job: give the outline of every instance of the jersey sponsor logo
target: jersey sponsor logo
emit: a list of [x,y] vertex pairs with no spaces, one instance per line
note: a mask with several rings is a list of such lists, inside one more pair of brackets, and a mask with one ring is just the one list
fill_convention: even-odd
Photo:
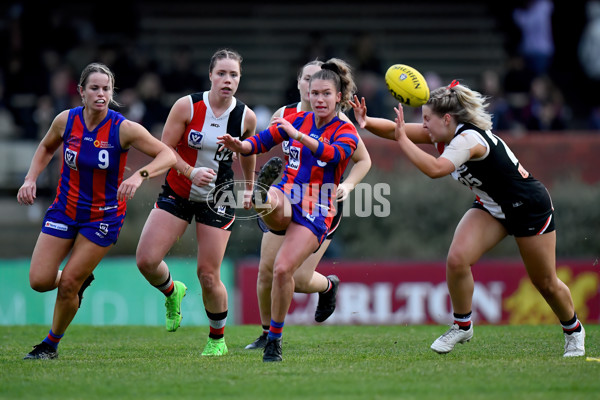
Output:
[[99,211],[105,211],[118,208],[118,205],[113,205],[115,206],[107,206],[99,207]]
[[48,221],[45,222],[45,227],[48,228],[63,231],[67,231],[68,229],[68,227],[64,224]]
[[211,127],[220,128],[220,125],[216,123],[214,123],[214,122],[210,124]]
[[109,149],[114,147],[111,143],[104,141],[95,140],[93,144],[97,148]]
[[69,148],[68,147],[65,151],[65,162],[69,167],[70,168],[74,170],[77,170],[77,152]]
[[320,167],[325,167],[327,164],[328,163],[320,160],[317,160],[317,165]]
[[288,168],[295,170],[299,170],[300,160],[299,162],[300,154],[300,148],[295,146],[289,146],[289,155]]
[[203,147],[203,141],[205,134],[202,132],[191,129],[188,135],[188,145],[189,147],[197,150],[201,150]]

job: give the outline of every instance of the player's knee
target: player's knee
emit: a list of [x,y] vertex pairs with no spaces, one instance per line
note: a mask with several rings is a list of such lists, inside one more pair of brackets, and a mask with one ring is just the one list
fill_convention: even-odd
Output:
[[44,292],[52,290],[56,287],[54,287],[55,282],[47,279],[43,279],[39,277],[35,276],[30,276],[30,285],[32,289],[38,292]]
[[470,263],[466,259],[462,253],[452,251],[448,254],[446,262],[447,272],[451,274],[458,274],[467,272],[470,268]]
[[71,298],[76,297],[79,290],[83,282],[81,282],[71,277],[67,277],[63,275],[59,283],[57,293],[57,298]]
[[198,270],[198,277],[201,287],[203,291],[212,291],[218,285],[220,285],[220,277],[216,274],[212,272],[202,270]]
[[136,255],[136,263],[138,268],[142,273],[146,272],[150,272],[154,271],[157,267],[161,260],[157,261],[153,255],[149,252],[137,250]]

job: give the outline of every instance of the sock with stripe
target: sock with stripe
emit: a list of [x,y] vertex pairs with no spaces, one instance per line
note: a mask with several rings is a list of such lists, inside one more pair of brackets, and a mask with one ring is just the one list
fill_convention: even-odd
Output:
[[284,322],[275,322],[275,321],[271,319],[270,327],[269,328],[268,339],[270,340],[279,339],[282,337],[282,333],[284,325]]
[[569,335],[575,332],[581,332],[582,328],[582,326],[580,322],[577,317],[577,316],[576,312],[574,316],[571,320],[567,321],[560,321],[561,325],[562,325],[563,331],[565,334]]
[[262,325],[263,334],[268,334],[270,326],[268,325]]
[[46,343],[55,349],[57,349],[61,339],[64,335],[65,334],[58,335],[56,334],[50,329],[48,336],[42,341]]
[[213,339],[220,339],[224,337],[224,333],[228,311],[227,310],[223,312],[219,313],[212,313],[205,309],[209,322],[210,328],[209,337]]
[[168,278],[165,282],[159,285],[154,285],[157,289],[161,291],[166,297],[169,297],[174,291],[174,283],[172,279],[171,275],[169,272]]
[[471,318],[472,312],[468,312],[470,313],[464,314],[453,313],[454,319],[454,324],[457,324],[461,330],[469,330],[471,326]]
[[323,294],[326,293],[330,291],[333,285],[332,284],[331,280],[329,278],[325,278],[327,279],[327,283],[328,285],[326,289],[327,290],[325,290],[319,293]]

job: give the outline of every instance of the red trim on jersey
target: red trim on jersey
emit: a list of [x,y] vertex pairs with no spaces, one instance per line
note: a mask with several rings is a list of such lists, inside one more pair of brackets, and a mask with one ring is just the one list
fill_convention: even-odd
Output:
[[[74,220],[76,219],[77,205],[79,200],[80,184],[80,174],[75,172],[69,174],[69,193],[67,193],[66,198],[67,202],[65,210],[65,214]],[[75,137],[79,138],[77,150],[78,156],[80,155],[82,141],[83,139],[84,127],[79,115],[76,115],[74,119],[73,126],[70,133],[71,137]]]
[[[96,168],[93,170],[92,183],[92,197],[91,202],[92,206],[90,212],[90,221],[96,221],[100,220],[104,217],[105,211],[100,209],[100,205],[106,203],[106,188],[107,170]],[[103,142],[107,143],[109,140],[109,136],[111,124],[107,123],[98,129],[96,136],[96,142]]]
[[[194,168],[195,168],[199,150],[188,147],[188,140],[189,132],[195,127],[202,128],[206,115],[207,107],[203,100],[201,100],[193,104],[193,112],[192,119],[186,128],[175,149],[185,162]],[[179,174],[175,168],[171,168],[167,176],[166,181],[176,194],[182,198],[189,199],[191,190],[192,183],[193,182],[182,174]]]

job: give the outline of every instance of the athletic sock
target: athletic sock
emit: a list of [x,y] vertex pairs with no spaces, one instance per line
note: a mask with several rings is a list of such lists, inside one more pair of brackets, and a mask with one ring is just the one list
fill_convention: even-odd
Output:
[[43,341],[55,349],[57,349],[61,339],[64,335],[65,334],[58,335],[52,332],[51,328],[48,335]]
[[161,291],[166,297],[169,297],[174,291],[174,283],[172,279],[170,272],[168,278],[164,283],[163,283],[159,285],[154,285],[157,289]]
[[263,334],[268,334],[270,326],[268,325],[262,325]]
[[224,333],[228,311],[227,310],[223,312],[219,313],[212,313],[205,309],[209,321],[210,329],[209,333],[209,337],[213,339],[220,339],[224,337]]
[[327,280],[328,285],[326,289],[327,290],[325,290],[319,293],[323,294],[326,293],[330,291],[333,285],[332,284],[331,280],[328,278],[326,278]]
[[282,333],[284,325],[284,322],[275,322],[275,321],[271,319],[271,321],[268,335],[268,339],[271,340],[275,339],[279,339],[282,337]]
[[466,314],[461,314],[455,313],[453,314],[454,318],[454,324],[457,324],[461,330],[469,330],[471,326],[471,318],[472,312],[470,312]]
[[560,321],[561,325],[562,325],[563,331],[565,334],[569,335],[575,332],[581,332],[582,328],[582,326],[580,322],[577,317],[577,316],[576,312],[571,320],[567,321]]

